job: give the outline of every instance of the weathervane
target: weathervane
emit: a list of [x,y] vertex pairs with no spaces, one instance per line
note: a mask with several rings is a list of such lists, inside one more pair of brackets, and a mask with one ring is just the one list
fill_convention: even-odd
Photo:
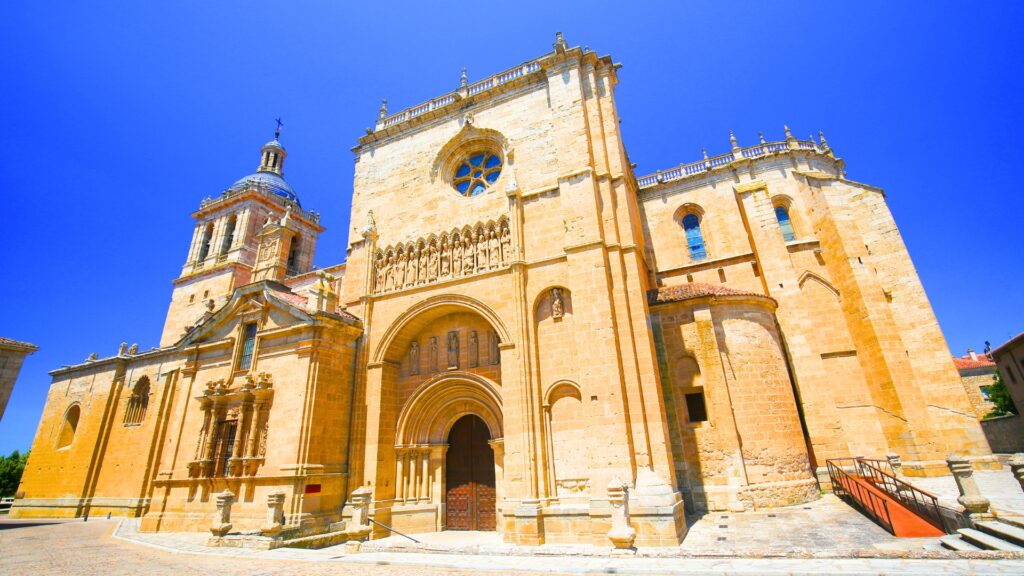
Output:
[[274,139],[278,141],[283,125],[283,123],[279,116],[278,118],[275,119],[277,127],[275,133]]

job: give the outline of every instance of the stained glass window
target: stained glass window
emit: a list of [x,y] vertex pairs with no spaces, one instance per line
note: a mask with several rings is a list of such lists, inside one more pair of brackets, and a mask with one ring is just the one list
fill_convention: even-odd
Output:
[[474,196],[483,192],[496,181],[501,172],[502,164],[501,158],[497,155],[489,152],[480,152],[467,157],[461,164],[456,171],[453,184],[461,194],[468,196]]
[[783,237],[786,242],[790,242],[795,240],[795,235],[787,208],[784,206],[776,206],[775,212]]
[[686,215],[682,221],[685,233],[691,260],[704,260],[707,256],[705,245],[701,231],[699,217],[695,214],[691,213]]

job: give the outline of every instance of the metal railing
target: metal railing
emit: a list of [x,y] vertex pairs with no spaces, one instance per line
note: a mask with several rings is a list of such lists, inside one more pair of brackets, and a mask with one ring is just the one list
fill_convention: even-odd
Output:
[[889,532],[896,535],[892,522],[888,502],[855,481],[852,475],[847,472],[841,462],[850,462],[845,468],[857,475],[857,461],[853,459],[839,459],[835,460],[827,460],[826,463],[832,484],[833,491],[837,496],[862,512]]
[[[937,528],[949,533],[945,518],[941,512],[937,497],[930,493],[919,489],[895,476],[892,472],[891,466],[887,461],[858,458],[857,462],[859,473],[864,479],[897,501],[913,513],[922,518]],[[888,468],[889,472],[882,469]]]
[[400,532],[389,526],[372,519],[373,518],[367,518],[368,521],[389,531],[409,539],[418,544],[422,544],[423,543],[410,536],[401,532]]

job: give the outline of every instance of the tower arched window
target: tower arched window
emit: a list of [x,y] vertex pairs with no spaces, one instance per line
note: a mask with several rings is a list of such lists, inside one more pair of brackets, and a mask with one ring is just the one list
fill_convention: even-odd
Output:
[[287,263],[287,270],[289,274],[294,274],[297,272],[297,268],[301,246],[301,237],[295,236],[291,239]]
[[144,420],[148,404],[150,392],[150,382],[147,376],[142,376],[136,383],[128,400],[124,416],[123,423],[125,426],[138,425]]
[[692,261],[697,261],[706,259],[707,255],[707,251],[700,224],[700,218],[697,214],[690,212],[683,217],[682,222],[687,242],[689,256]]
[[69,447],[72,443],[80,420],[81,410],[79,404],[73,404],[67,411],[65,415],[58,439],[57,448],[60,449]]
[[198,261],[204,261],[209,254],[213,233],[213,224],[209,223],[205,228],[201,239],[200,250],[198,257]]
[[232,215],[228,221],[225,231],[220,250],[220,254],[223,255],[227,253],[231,248],[233,244],[237,222],[237,216]]
[[789,213],[789,209],[784,205],[779,205],[775,207],[775,213],[784,241],[789,242],[793,241],[796,239]]

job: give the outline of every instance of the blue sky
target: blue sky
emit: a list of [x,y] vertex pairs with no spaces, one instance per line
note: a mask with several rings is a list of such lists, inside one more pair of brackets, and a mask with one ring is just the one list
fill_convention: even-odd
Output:
[[286,123],[282,138],[290,154],[285,173],[306,207],[321,211],[327,231],[320,237],[315,263],[324,266],[343,260],[353,175],[351,146],[375,118],[382,97],[394,112],[455,88],[464,65],[473,81],[550,51],[556,29],[573,45],[585,45],[622,63],[617,98],[627,148],[639,174],[697,159],[705,145],[711,155],[727,151],[730,128],[743,146],[755,143],[758,131],[780,140],[784,122],[801,138],[822,129],[855,180],[883,187],[952,350],[1000,343],[1024,328],[1020,297],[1024,274],[1019,253],[1024,202],[1017,186],[1022,149],[1021,65],[1023,9],[1019,3],[753,2],[424,3],[248,2],[9,2],[0,21],[0,116],[1,183],[5,198],[0,334],[41,346],[26,362],[0,427],[0,454],[30,446],[49,385],[47,370],[82,361],[91,351],[110,356],[124,339],[146,349],[157,345],[174,278],[185,259],[197,204],[257,168],[260,145],[272,136],[276,116]]

